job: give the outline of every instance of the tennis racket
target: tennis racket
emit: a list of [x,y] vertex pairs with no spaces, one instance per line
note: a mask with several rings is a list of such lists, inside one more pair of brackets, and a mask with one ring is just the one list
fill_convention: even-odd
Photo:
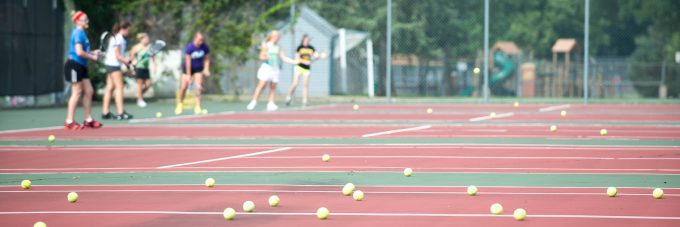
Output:
[[100,36],[99,48],[97,49],[101,52],[98,53],[99,59],[98,57],[98,62],[102,62],[103,61],[103,57],[101,56],[104,56],[107,48],[108,47],[107,43],[110,37],[110,33],[108,31],[104,31]]
[[152,56],[153,56],[159,53],[166,45],[166,43],[162,40],[157,40],[150,46],[149,51],[151,55]]

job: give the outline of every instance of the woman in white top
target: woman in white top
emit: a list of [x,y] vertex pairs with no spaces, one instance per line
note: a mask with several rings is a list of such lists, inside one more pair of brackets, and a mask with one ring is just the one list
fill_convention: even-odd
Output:
[[253,110],[257,104],[257,101],[267,83],[270,82],[270,92],[267,107],[267,111],[274,111],[278,109],[278,106],[274,103],[276,88],[280,75],[281,61],[291,64],[297,64],[294,60],[285,56],[284,52],[277,44],[279,40],[280,36],[278,31],[274,30],[268,34],[265,42],[260,49],[259,58],[260,60],[264,61],[257,72],[257,77],[259,81],[252,99],[246,108],[249,110]]
[[[114,25],[112,31],[113,37],[110,38],[104,63],[106,68],[107,76],[107,80],[103,98],[102,119],[108,119],[127,120],[132,118],[133,116],[124,111],[123,92],[124,87],[123,74],[120,66],[123,64],[130,66],[133,58],[125,56],[126,43],[125,38],[129,33],[131,26],[130,22],[123,21]],[[110,102],[112,94],[114,95],[117,113],[117,116],[110,113]],[[130,72],[134,75],[134,71]]]

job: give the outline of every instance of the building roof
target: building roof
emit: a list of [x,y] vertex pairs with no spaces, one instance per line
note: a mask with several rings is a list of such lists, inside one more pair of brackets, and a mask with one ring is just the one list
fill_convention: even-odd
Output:
[[552,48],[552,52],[561,53],[567,53],[572,51],[576,48],[578,47],[578,46],[575,39],[571,38],[567,39],[558,39],[555,43]]
[[511,55],[517,54],[520,53],[521,50],[518,48],[514,42],[510,42],[502,41],[501,42],[497,42],[493,48],[495,50],[500,50],[506,54]]

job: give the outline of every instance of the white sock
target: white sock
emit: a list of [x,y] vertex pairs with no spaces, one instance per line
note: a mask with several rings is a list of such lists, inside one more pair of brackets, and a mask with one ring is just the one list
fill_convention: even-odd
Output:
[[87,117],[85,121],[88,122],[92,122],[94,120],[90,115],[88,118]]
[[73,120],[66,120],[66,123],[69,124],[73,123]]

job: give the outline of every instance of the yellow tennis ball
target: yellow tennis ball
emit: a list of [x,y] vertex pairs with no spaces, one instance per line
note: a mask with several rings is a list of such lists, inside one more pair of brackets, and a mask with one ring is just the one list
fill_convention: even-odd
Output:
[[491,112],[489,116],[492,118],[496,117],[496,113],[495,112]]
[[610,197],[615,197],[617,194],[617,189],[614,187],[609,187],[608,189],[607,187],[606,194]]
[[433,113],[433,109],[431,108],[429,108],[426,110],[427,114],[432,114]]
[[354,191],[353,195],[353,199],[356,201],[362,201],[364,198],[364,194],[361,190],[357,190],[355,191]]
[[655,199],[662,199],[664,195],[664,193],[662,189],[661,188],[657,188],[655,189],[654,189],[652,194]]
[[523,221],[526,217],[526,210],[522,208],[517,208],[513,213],[513,217],[518,221]]
[[205,181],[205,186],[210,187],[214,187],[216,182],[215,181],[213,178],[207,178]]
[[405,168],[403,172],[406,177],[408,177],[412,176],[413,172],[414,171],[410,168]]
[[359,105],[358,104],[354,104],[353,106],[353,110],[358,110],[359,109]]
[[227,208],[223,211],[223,215],[226,220],[232,220],[234,219],[236,215],[236,211],[232,208]]
[[21,187],[24,189],[30,189],[32,185],[31,181],[29,180],[23,180],[21,183]]
[[567,111],[564,110],[560,112],[560,114],[563,118],[564,117],[567,115]]
[[162,113],[161,112],[157,112],[155,116],[157,117],[155,118],[161,118],[162,117]]
[[46,223],[45,223],[41,221],[37,222],[34,224],[34,227],[47,227]]
[[324,207],[320,207],[319,209],[318,207],[316,214],[319,219],[323,220],[327,219],[329,215],[329,211],[328,209]]
[[495,203],[490,207],[490,211],[491,213],[496,215],[501,214],[503,213],[503,209],[502,205],[498,203]]
[[352,194],[355,189],[356,188],[354,184],[350,183],[348,183],[343,187],[342,191],[343,195],[348,196]]
[[49,135],[48,138],[48,142],[52,143],[56,141],[56,137],[53,135]]
[[254,211],[255,207],[255,206],[254,202],[250,201],[247,201],[243,203],[243,210],[246,212],[250,212]]
[[606,136],[608,133],[609,132],[605,129],[601,129],[600,131],[600,135],[602,136]]
[[331,161],[329,160],[331,159],[330,155],[326,154],[325,153],[322,157],[322,161],[325,162]]
[[479,74],[480,72],[480,68],[479,67],[475,67],[473,70],[474,75],[475,74]]
[[467,194],[471,196],[475,196],[478,192],[478,188],[476,186],[472,185],[471,185],[467,187]]
[[275,207],[279,205],[280,203],[280,199],[277,195],[274,195],[270,196],[268,200],[269,204],[271,207]]
[[79,199],[79,195],[75,192],[69,192],[67,196],[67,200],[71,203],[75,203]]
[[519,102],[514,102],[513,106],[515,107],[519,107]]
[[557,126],[555,125],[551,125],[550,128],[550,132],[556,132],[557,130]]

